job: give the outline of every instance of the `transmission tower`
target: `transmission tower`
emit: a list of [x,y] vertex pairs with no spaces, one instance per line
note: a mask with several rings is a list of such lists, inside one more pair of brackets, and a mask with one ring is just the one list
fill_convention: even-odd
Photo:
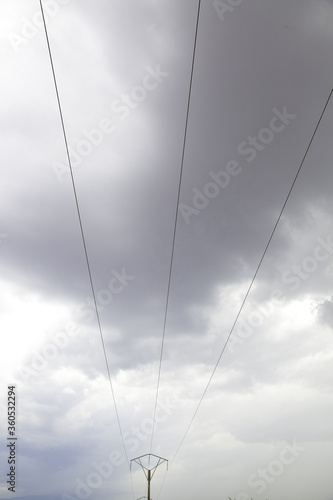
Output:
[[[140,497],[143,498],[147,498],[147,500],[151,500],[150,493],[150,483],[153,476],[158,466],[165,462],[169,462],[167,460],[161,457],[157,456],[153,454],[146,454],[139,457],[135,458],[131,460],[130,467],[132,466],[132,462],[134,462],[141,466],[143,470],[147,480],[148,484],[148,496],[146,497]],[[153,466],[151,467],[150,465],[151,457],[153,457],[157,459],[157,463]],[[141,459],[146,458],[144,457],[148,457],[148,465],[146,466],[142,463]]]

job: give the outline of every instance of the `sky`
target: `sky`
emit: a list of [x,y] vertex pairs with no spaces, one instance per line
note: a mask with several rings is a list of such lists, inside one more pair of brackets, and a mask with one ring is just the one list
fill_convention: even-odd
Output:
[[[333,256],[332,193],[333,71],[333,2],[329,0],[201,0],[178,210],[177,203],[198,7],[197,0],[42,0],[72,166],[73,176],[102,334],[99,330],[44,29],[38,0],[0,0],[1,112],[0,329],[0,498],[4,500],[132,500],[148,495],[144,472],[133,459],[152,452],[149,468],[157,464],[155,455],[167,460],[158,466],[151,483],[152,499],[273,500],[333,500],[333,413],[332,382]],[[7,416],[8,387],[14,386],[16,408],[15,441],[9,436]],[[248,294],[249,287],[292,185],[294,186]],[[299,174],[293,183],[326,102],[326,108]],[[164,324],[171,257],[172,265],[165,329]],[[154,431],[152,435],[159,369],[160,373]],[[14,491],[9,489],[8,474],[14,474]]]

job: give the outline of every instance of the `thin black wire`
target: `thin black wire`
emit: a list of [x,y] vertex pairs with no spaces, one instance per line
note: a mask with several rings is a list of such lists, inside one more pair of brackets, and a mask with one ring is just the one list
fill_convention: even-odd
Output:
[[128,463],[129,465],[129,460],[126,449],[121,425],[111,378],[108,360],[105,347],[99,314],[98,310],[96,297],[88,255],[82,221],[74,179],[72,166],[63,116],[54,66],[45,18],[43,9],[42,0],[39,0],[43,21],[48,50],[54,83],[61,123],[64,139],[72,184],[74,195],[78,218],[86,262],[93,299],[94,303],[98,326],[108,375],[117,420],[124,450]]
[[133,500],[134,500],[134,491],[133,480],[131,468],[130,467],[130,472],[131,488],[132,496]]
[[291,186],[281,210],[273,229],[254,274],[241,305],[235,319],[215,366],[206,386],[200,400],[181,441],[173,458],[170,463],[170,467],[177,455],[185,439],[196,416],[219,364],[240,315],[251,290],[260,268],[281,218],[295,184],[305,160],[319,126],[326,109],[333,93],[333,89],[332,89],[326,102],[311,138],[304,155]]
[[157,495],[156,500],[158,500],[159,497],[164,485],[166,478],[168,470],[169,469],[166,469],[161,485],[159,491]]
[[153,439],[156,419],[156,415],[158,398],[163,354],[168,309],[169,301],[170,289],[174,255],[177,225],[180,199],[181,187],[184,163],[186,141],[188,128],[189,114],[193,77],[195,56],[196,50],[198,29],[200,12],[201,0],[199,0],[198,5],[196,23],[194,42],[189,87],[187,107],[184,132],[184,136],[182,150],[181,164],[177,198],[175,219],[172,244],[167,290],[165,312],[164,317],[162,339],[158,374],[156,394],[151,438],[150,449],[150,454],[152,451]]

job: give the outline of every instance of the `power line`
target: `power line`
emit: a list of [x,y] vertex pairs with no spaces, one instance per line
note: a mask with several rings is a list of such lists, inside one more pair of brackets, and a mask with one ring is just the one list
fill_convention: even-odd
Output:
[[175,459],[184,441],[195,418],[201,405],[220,362],[230,338],[245,304],[266,254],[272,240],[285,208],[287,204],[303,165],[321,121],[333,93],[333,89],[332,89],[326,102],[306,150],[296,174],[280,212],[264,250],[252,279],[230,330],[227,338],[210,377],[201,397],[188,426],[182,439],[170,464],[171,465]]
[[166,469],[164,475],[159,491],[157,495],[156,500],[158,500],[159,497],[164,485],[166,478],[166,474],[167,476],[168,469]]
[[70,175],[72,184],[81,235],[89,278],[97,320],[106,366],[108,376],[117,420],[123,447],[128,464],[130,463],[126,449],[121,425],[111,378],[104,340],[101,325],[92,275],[87,248],[79,205],[71,161],[63,115],[58,88],[57,82],[50,44],[48,34],[44,13],[42,2],[42,0],[39,0],[48,50],[51,67],[56,95],[60,117],[63,134],[67,156],[70,171]]
[[[69,150],[57,82],[49,40],[42,3],[42,0],[39,0],[52,72],[62,128],[65,144],[74,196],[88,273],[96,314],[106,365],[113,400],[120,433],[124,450],[128,463],[129,461],[126,449],[114,392],[111,377],[105,346],[97,304],[96,296],[94,287],[81,216]],[[171,462],[173,463],[184,441],[197,414],[224,353],[227,345],[252,288],[282,216],[314,138],[332,95],[333,89],[332,89],[324,107],[300,165],[293,181],[275,224],[246,293],[215,366],[195,411],[186,430],[185,434]],[[189,89],[181,163],[173,237],[167,291],[160,358],[155,402],[152,435],[151,439],[150,450],[152,449],[153,440],[161,372],[169,300],[174,254],[180,197],[188,124],[195,56],[201,0],[199,0],[198,5],[197,18]]]
[[161,347],[156,394],[153,418],[153,422],[150,447],[150,454],[152,451],[153,439],[155,426],[157,406],[161,372],[166,326],[169,301],[170,289],[173,264],[178,217],[180,198],[184,161],[189,117],[189,112],[190,106],[193,77],[195,56],[196,50],[198,29],[200,12],[201,0],[199,0],[197,12],[195,33],[193,51],[191,69],[189,86],[187,107],[184,132],[184,136],[182,150],[181,163],[179,179],[175,218],[173,234],[169,273],[168,280],[166,300]]

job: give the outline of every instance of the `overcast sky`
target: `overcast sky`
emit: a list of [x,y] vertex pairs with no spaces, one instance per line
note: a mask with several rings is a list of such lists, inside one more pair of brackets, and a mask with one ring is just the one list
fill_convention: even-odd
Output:
[[[38,0],[0,0],[1,109],[0,346],[0,498],[8,500],[132,500],[146,495],[147,480],[136,463],[130,474],[128,460],[149,453],[159,365],[198,3],[194,0],[43,0],[84,234],[122,435],[119,429],[94,306],[44,30]],[[332,398],[333,240],[332,209],[333,165],[333,96],[329,103],[244,307],[186,438],[182,441],[220,355],[333,86],[333,2],[329,0],[201,0],[201,4],[167,318],[152,453],[169,460],[168,473],[165,463],[159,466],[150,486],[152,499],[271,500],[333,500],[333,402]],[[16,384],[17,399],[16,492],[8,491],[7,385]]]

